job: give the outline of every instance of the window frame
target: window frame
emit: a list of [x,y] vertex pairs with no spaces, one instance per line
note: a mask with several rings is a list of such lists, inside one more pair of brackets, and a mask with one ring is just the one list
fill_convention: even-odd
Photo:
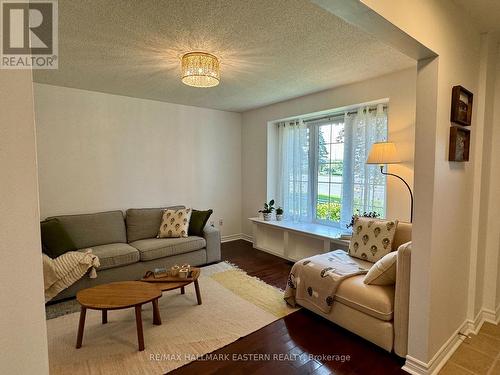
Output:
[[[309,162],[310,179],[312,186],[310,186],[311,192],[312,193],[311,202],[312,223],[330,226],[340,228],[342,223],[341,220],[337,222],[326,219],[321,219],[317,218],[318,183],[319,165],[319,130],[322,125],[331,125],[340,119],[339,123],[344,123],[344,137],[345,137],[345,113],[333,113],[325,119],[313,120],[308,124],[310,137],[309,159],[310,163]],[[344,190],[344,164],[343,166],[342,191]],[[327,144],[331,146],[331,138]],[[344,145],[346,143],[344,138]]]
[[[344,191],[346,188],[346,179],[352,179],[353,170],[345,170],[345,158],[350,156],[350,152],[346,146],[352,144],[352,139],[347,139],[352,136],[352,132],[345,128],[346,124],[345,117],[345,113],[333,113],[326,118],[315,120],[314,119],[308,120],[309,136],[309,176],[311,196],[311,223],[318,224],[338,228],[342,228],[342,213],[349,209],[349,212],[353,212],[354,208],[353,202],[344,202]],[[338,222],[325,219],[317,219],[318,182],[319,166],[319,132],[320,126],[328,124],[333,124],[335,120],[341,118],[344,126],[344,144],[343,167],[342,180],[341,209],[341,218]],[[387,180],[385,178],[383,212],[387,213]],[[387,118],[387,134],[389,130],[389,124]],[[349,188],[354,189],[354,182]],[[346,203],[350,207],[343,208]],[[328,144],[331,145],[331,138]],[[351,192],[351,196],[355,193]]]

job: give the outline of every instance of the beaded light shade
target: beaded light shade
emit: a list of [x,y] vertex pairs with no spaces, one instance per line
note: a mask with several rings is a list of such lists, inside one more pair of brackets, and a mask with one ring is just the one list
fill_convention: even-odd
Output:
[[195,87],[213,87],[218,85],[220,80],[220,73],[219,62],[216,56],[203,52],[191,52],[183,55],[181,65],[182,82],[187,85]]

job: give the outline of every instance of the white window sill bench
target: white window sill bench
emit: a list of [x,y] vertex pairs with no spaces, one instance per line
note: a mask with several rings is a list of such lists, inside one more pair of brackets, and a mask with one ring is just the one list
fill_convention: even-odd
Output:
[[339,239],[342,233],[341,229],[318,224],[306,223],[295,223],[288,221],[265,221],[259,218],[248,218],[252,222],[253,230],[253,244],[255,248],[272,254],[294,262],[304,258],[338,249],[342,249],[347,250],[350,241]]

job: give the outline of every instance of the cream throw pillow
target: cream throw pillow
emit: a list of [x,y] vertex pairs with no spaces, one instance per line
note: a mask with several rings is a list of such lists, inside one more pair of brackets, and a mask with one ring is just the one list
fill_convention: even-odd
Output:
[[355,219],[353,227],[353,234],[349,246],[349,255],[355,257],[374,263],[381,259],[385,255],[392,251],[392,245],[398,222],[398,221],[379,220],[371,218],[360,217]]
[[395,284],[396,280],[397,251],[393,251],[383,257],[374,264],[366,275],[364,279],[364,284],[381,285],[391,285]]
[[188,237],[188,231],[192,208],[186,208],[184,209],[179,209],[175,210],[169,209],[165,209],[162,216],[162,221],[157,238],[169,238]]

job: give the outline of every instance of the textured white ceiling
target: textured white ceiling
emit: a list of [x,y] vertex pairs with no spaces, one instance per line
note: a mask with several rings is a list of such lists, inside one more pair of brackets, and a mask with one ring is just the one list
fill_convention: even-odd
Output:
[[[362,80],[414,66],[415,62],[337,17],[306,0],[152,0],[130,1],[104,0],[59,0],[59,70],[35,71],[33,79],[37,82],[163,101],[239,112],[295,97]],[[221,83],[217,88],[202,89],[185,86],[179,79],[179,57],[189,50],[206,50],[221,58]]]
[[466,12],[470,15],[480,32],[487,32],[491,31],[500,32],[500,0],[454,0],[456,4],[460,6]]

